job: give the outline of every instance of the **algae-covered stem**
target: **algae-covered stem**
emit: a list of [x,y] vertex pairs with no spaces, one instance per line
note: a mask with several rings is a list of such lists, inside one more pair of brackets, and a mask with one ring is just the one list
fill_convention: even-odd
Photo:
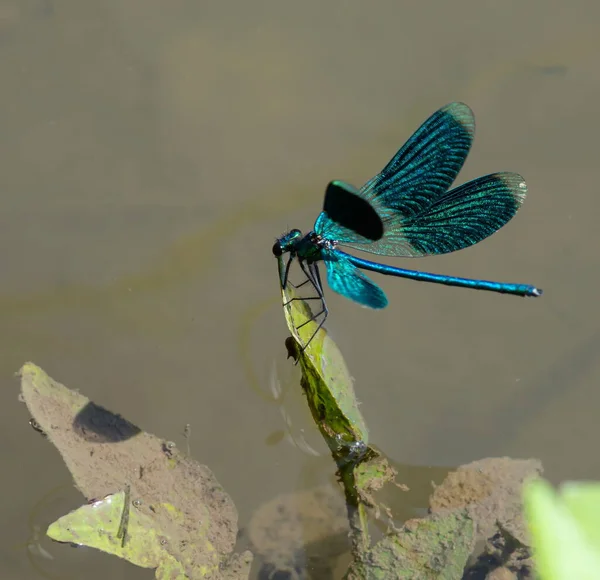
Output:
[[348,516],[348,520],[350,527],[350,538],[353,557],[354,561],[358,562],[362,560],[362,555],[369,550],[371,542],[368,527],[368,516],[366,507],[360,496],[357,486],[355,475],[356,464],[352,463],[348,463],[342,465],[338,462],[339,468],[338,473],[344,489]]

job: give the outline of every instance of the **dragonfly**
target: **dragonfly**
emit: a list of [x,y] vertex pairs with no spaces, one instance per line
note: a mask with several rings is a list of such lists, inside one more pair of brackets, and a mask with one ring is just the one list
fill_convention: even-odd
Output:
[[405,257],[420,257],[450,253],[473,245],[490,236],[502,227],[514,216],[526,197],[527,187],[525,180],[518,173],[500,172],[482,176],[450,190],[465,161],[474,139],[475,123],[473,112],[465,103],[453,102],[433,113],[417,130],[382,170],[359,189],[348,183],[338,180],[330,182],[326,188],[323,209],[317,218],[312,231],[305,234],[294,228],[276,240],[271,252],[281,261],[285,253],[290,256],[280,272],[281,287],[288,285],[291,263],[297,259],[305,277],[303,284],[310,283],[317,295],[299,299],[320,301],[321,310],[301,326],[321,317],[320,323],[304,348],[310,343],[329,315],[318,265],[324,263],[329,286],[335,292],[366,307],[377,309],[385,308],[389,302],[382,289],[364,274],[363,270],[401,278],[527,297],[541,297],[542,290],[532,285],[463,278],[400,268],[358,257],[339,249],[345,247],[382,256]]

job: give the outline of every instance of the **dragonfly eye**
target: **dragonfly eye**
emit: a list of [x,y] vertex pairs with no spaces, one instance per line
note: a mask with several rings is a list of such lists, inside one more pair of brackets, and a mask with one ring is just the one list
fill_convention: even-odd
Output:
[[272,248],[272,252],[275,257],[280,257],[283,253],[283,249],[279,241],[274,244]]

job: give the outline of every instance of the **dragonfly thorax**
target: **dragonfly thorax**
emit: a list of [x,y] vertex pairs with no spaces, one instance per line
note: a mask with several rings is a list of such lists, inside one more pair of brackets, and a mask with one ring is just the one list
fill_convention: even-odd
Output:
[[301,261],[314,262],[321,260],[323,251],[330,251],[335,249],[337,245],[337,241],[325,238],[313,231],[311,231],[304,236],[299,229],[294,229],[277,239],[272,249],[274,256],[279,257],[288,252],[294,257],[298,257]]
[[297,241],[294,248],[295,254],[301,261],[305,261],[309,263],[313,263],[323,259],[323,251],[330,251],[335,249],[337,242],[323,237],[314,231],[308,233],[301,239]]
[[308,238],[312,245],[317,247],[322,250],[334,250],[337,246],[338,242],[331,239],[325,238],[313,231],[308,234],[305,238]]

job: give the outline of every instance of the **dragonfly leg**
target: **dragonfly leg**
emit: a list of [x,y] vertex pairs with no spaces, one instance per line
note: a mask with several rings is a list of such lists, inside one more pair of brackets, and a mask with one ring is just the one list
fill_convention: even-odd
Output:
[[300,301],[317,300],[322,301],[322,298],[318,296],[314,296],[310,297],[296,297],[292,298],[283,304],[283,306],[288,306],[291,302],[296,301]]
[[323,317],[316,329],[307,342],[301,349],[302,352],[305,351],[316,335],[323,326],[328,316],[328,310],[326,306],[324,306],[323,310],[319,313],[313,316],[310,320],[303,324],[298,327],[299,328],[303,326],[312,320],[316,320],[319,316],[323,315]]
[[298,285],[295,285],[288,281],[288,285],[289,284],[295,289],[296,289],[300,288],[306,284],[311,282],[308,278]]
[[284,278],[280,280],[281,286],[283,289],[287,286],[289,278],[289,273],[292,262],[294,258],[294,255],[290,253],[290,257],[286,265],[285,270],[283,277]]
[[312,282],[308,276],[303,282],[298,285],[293,284],[289,278],[289,273],[294,256],[292,254],[287,262],[283,280],[283,289],[288,285],[295,289],[300,288],[306,284]]
[[329,312],[324,299],[324,294],[320,277],[320,274],[316,263],[312,263],[307,265],[304,261],[300,261],[300,266],[307,278],[307,280],[303,283],[310,282],[317,293],[317,296],[306,298],[304,300],[312,299],[321,301],[321,311],[315,314],[308,320],[297,327],[299,329],[322,316],[322,319],[306,344],[302,347],[302,351],[306,350],[306,349],[318,332],[323,326],[328,316]]
[[[316,296],[300,297],[296,297],[292,298],[283,304],[284,307],[297,300],[307,301],[308,300],[319,300],[324,307],[324,298],[318,270],[315,264],[316,275],[307,267],[304,261],[299,261],[302,270],[306,277],[306,279],[301,283],[295,286],[289,279],[289,269],[293,258],[289,259],[283,279],[284,283],[284,287],[288,285],[295,289],[301,288],[308,283],[310,283],[318,294]],[[314,317],[315,318],[323,313],[323,310]],[[315,319],[311,317],[305,324]]]

